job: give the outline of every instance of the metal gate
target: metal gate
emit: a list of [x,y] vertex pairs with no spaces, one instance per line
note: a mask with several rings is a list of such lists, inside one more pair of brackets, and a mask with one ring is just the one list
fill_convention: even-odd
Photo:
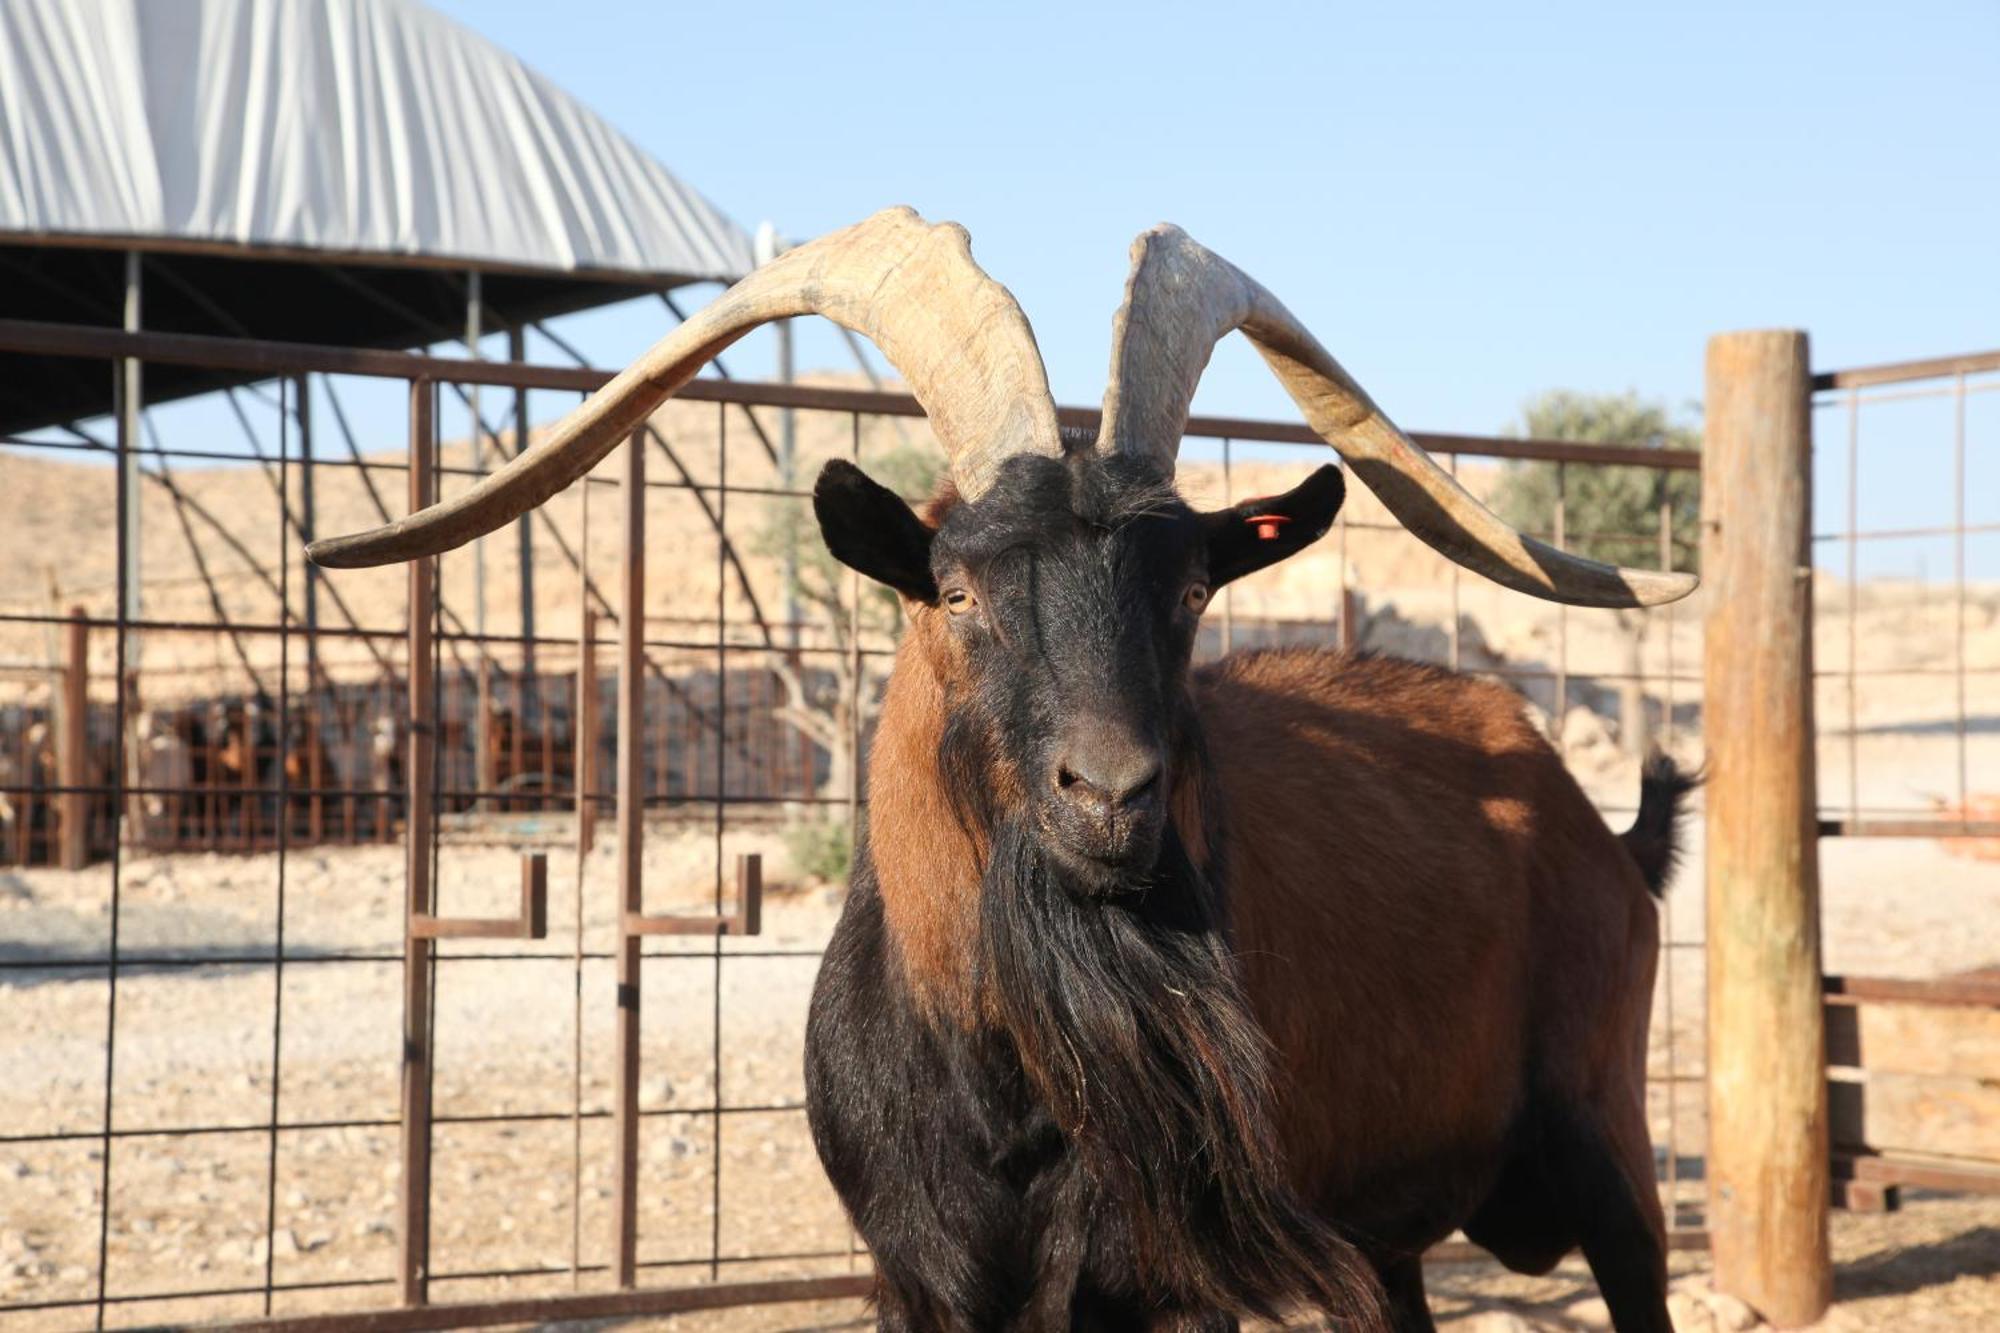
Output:
[[[390,573],[326,575],[300,566],[299,544],[326,526],[420,504],[509,452],[468,389],[512,390],[519,443],[527,393],[586,393],[609,377],[593,370],[0,321],[0,348],[104,364],[132,357],[270,373],[249,453],[167,443],[121,413],[118,436],[9,439],[9,458],[101,460],[116,466],[62,475],[91,490],[115,577],[79,592],[81,614],[11,591],[0,625],[77,636],[49,774],[0,776],[0,790],[35,807],[69,871],[16,865],[23,884],[89,896],[91,931],[0,953],[0,1023],[63,1037],[71,1062],[33,1071],[41,1097],[0,1134],[0,1189],[30,1221],[1,1232],[0,1329],[226,1318],[292,1327],[415,1328],[687,1310],[860,1294],[869,1271],[805,1139],[796,1056],[805,996],[835,904],[830,890],[763,892],[781,810],[835,832],[859,819],[867,722],[894,639],[852,578],[800,616],[761,605],[750,569],[774,513],[803,511],[809,494],[772,470],[770,414],[791,411],[857,461],[908,445],[922,412],[904,395],[695,380],[675,410],[523,529],[519,621],[489,632],[445,591],[489,577],[471,550]],[[1332,573],[1317,611],[1275,615],[1248,589],[1228,589],[1200,650],[1307,641],[1379,648],[1501,677],[1532,697],[1572,761],[1601,747],[1607,695],[1627,687],[1691,750],[1699,675],[1693,625],[1661,609],[1644,655],[1627,664],[1556,607],[1523,648],[1486,643],[1472,614],[1498,595],[1440,559],[1398,607],[1383,562],[1433,559],[1364,502],[1352,499],[1319,558]],[[1664,1187],[1679,1246],[1701,1245],[1699,1021],[1700,933],[1670,919],[1650,1088]],[[189,752],[140,748],[137,719],[167,692],[155,658],[182,639],[265,684],[260,730],[238,723],[248,767],[192,781]],[[1195,417],[1183,459],[1210,504],[1266,488],[1266,470],[1325,452],[1301,424]],[[1418,435],[1438,456],[1552,465],[1557,489],[1541,535],[1566,540],[1565,478],[1596,467],[1699,468],[1692,452],[1490,437]],[[214,615],[163,615],[133,583],[132,507],[166,505],[148,531],[206,533],[197,586]],[[372,382],[404,397],[409,439],[403,457],[365,457],[348,429],[333,383]],[[144,845],[153,799],[213,802],[242,842]],[[354,742],[297,723],[339,714],[372,727],[381,782],[311,757]],[[226,464],[268,480],[257,541],[206,489]],[[191,1009],[230,1032],[224,1075],[175,1072]],[[1666,507],[1653,530],[1614,535],[1672,567],[1683,556]],[[439,445],[440,419],[456,396],[478,448]],[[810,733],[772,722],[805,692],[826,705]],[[171,871],[195,863],[224,889],[190,900]],[[1635,787],[1618,786],[1606,814],[1626,816]],[[600,626],[616,626],[615,661],[601,663]],[[368,613],[393,601],[412,608],[405,624]],[[679,595],[698,581],[711,611]],[[504,574],[505,542],[483,557]]]

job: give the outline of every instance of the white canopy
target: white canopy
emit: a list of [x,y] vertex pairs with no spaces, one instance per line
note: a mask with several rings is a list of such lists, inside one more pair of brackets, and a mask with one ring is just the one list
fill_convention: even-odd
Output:
[[461,266],[678,279],[736,279],[753,267],[751,239],[711,204],[573,98],[486,40],[411,0],[0,0],[0,238],[100,238],[141,248],[246,247]]

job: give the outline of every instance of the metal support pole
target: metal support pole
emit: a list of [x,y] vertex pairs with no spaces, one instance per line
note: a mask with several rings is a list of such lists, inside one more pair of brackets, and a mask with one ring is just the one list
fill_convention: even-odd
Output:
[[[318,790],[322,785],[322,721],[333,714],[334,703],[330,683],[322,681],[318,636],[318,599],[320,571],[311,561],[302,561],[302,609],[305,649],[304,737],[308,786],[313,790],[307,799],[309,836],[317,844],[324,836],[325,799]],[[316,495],[310,403],[310,376],[302,374],[293,379],[299,458],[299,498],[297,534],[302,547],[316,539]],[[280,695],[290,687],[281,674]],[[321,698],[325,698],[326,712],[321,711]],[[327,685],[325,697],[320,693],[323,684]],[[281,450],[281,472],[284,466]]]
[[72,607],[65,640],[66,646],[56,741],[57,783],[63,790],[58,798],[60,863],[64,870],[83,870],[87,864],[90,794],[82,789],[95,785],[89,780],[87,768],[88,650],[88,627],[84,607]]
[[[310,376],[300,375],[294,379],[299,460],[300,495],[299,500],[298,537],[301,545],[308,545],[316,539],[316,492],[310,405]],[[302,561],[302,612],[305,635],[306,677],[309,687],[319,681],[318,598],[321,573],[311,561]]]
[[[476,537],[472,544],[473,580],[473,631],[479,642],[476,715],[474,725],[474,787],[482,795],[474,804],[478,810],[492,809],[492,804],[483,794],[492,791],[499,785],[492,738],[493,686],[493,652],[487,641],[487,599],[485,537]],[[482,329],[482,274],[474,269],[468,272],[464,340],[469,359],[480,359],[479,342]],[[472,467],[476,478],[483,477],[486,469],[486,453],[479,385],[471,386],[467,400],[471,418]]]
[[[784,553],[785,613],[788,646],[796,651],[800,644],[802,612],[799,601],[799,562],[796,542],[787,542]],[[780,410],[779,437],[779,487],[788,492],[796,489],[796,413],[791,407]],[[776,323],[777,355],[777,375],[780,383],[790,385],[795,382],[796,372],[792,320],[781,320]]]
[[1720,334],[1707,347],[1702,563],[1710,606],[1705,629],[1705,735],[1708,748],[1707,957],[1709,1108],[1708,1210],[1717,1285],[1783,1329],[1812,1323],[1830,1300],[1828,1131],[1821,977],[1812,675],[1811,394],[1807,336],[1794,330]]
[[[141,496],[140,491],[139,444],[144,400],[142,362],[131,357],[117,361],[117,394],[121,438],[130,443],[121,457],[120,484],[125,494],[125,520],[122,616],[129,622],[137,621],[142,615],[140,552]],[[142,265],[140,252],[128,250],[125,257],[123,327],[128,333],[142,330]],[[134,632],[127,628],[128,650],[136,663],[138,652]]]
[[[521,672],[525,680],[534,681],[535,598],[532,513],[522,515],[516,524],[518,567],[519,623],[522,646]],[[518,385],[513,393],[514,449],[517,457],[528,447],[529,429],[528,389]],[[508,330],[508,355],[511,362],[525,363],[525,326],[517,323]],[[517,720],[521,727],[527,725],[524,717]]]
[[599,683],[596,659],[597,612],[585,604],[580,612],[575,733],[574,785],[576,797],[578,851],[587,856],[595,847],[598,733]]
[[[436,743],[433,634],[438,558],[426,557],[409,563],[407,653],[409,741],[406,781],[406,919],[401,1107],[400,1294],[404,1305],[423,1305],[427,1300],[431,1166],[431,1003],[434,942],[415,933],[414,923],[435,913],[432,877]],[[435,384],[414,379],[410,397],[409,506],[413,514],[434,500]]]
[[[644,806],[644,733],[643,729],[645,449],[642,431],[635,431],[627,443],[622,496],[624,519],[621,583],[617,733],[617,850],[621,921],[644,914],[641,872]],[[640,1044],[641,934],[621,928],[618,950],[616,1035],[619,1057],[614,1106],[616,1161],[613,1256],[616,1286],[632,1288],[636,1277]]]
[[[798,597],[798,556],[794,543],[788,543],[783,555],[784,611],[787,646],[794,650],[799,647],[802,615]],[[787,492],[796,488],[796,415],[791,407],[780,409],[778,453],[779,487]],[[775,325],[778,382],[789,385],[795,382],[795,354],[791,320],[779,320]],[[759,225],[754,242],[754,259],[759,266],[770,263],[790,247],[779,235],[774,226],[768,221]]]

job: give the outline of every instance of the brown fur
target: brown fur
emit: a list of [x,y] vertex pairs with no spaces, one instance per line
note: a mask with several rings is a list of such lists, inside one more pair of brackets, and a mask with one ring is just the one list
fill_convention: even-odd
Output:
[[[1191,688],[1209,759],[1210,790],[1189,770],[1175,774],[1174,819],[1198,865],[1209,859],[1197,810],[1219,800],[1226,896],[1252,1007],[1276,1050],[1278,1136],[1299,1195],[1389,1252],[1414,1252],[1439,1239],[1492,1188],[1511,1128],[1531,1091],[1577,1107],[1600,1108],[1622,1166],[1658,1223],[1643,1116],[1645,1031],[1657,945],[1656,914],[1638,870],[1506,688],[1404,661],[1317,651],[1241,653],[1196,672]],[[969,1026],[981,1012],[971,957],[984,852],[955,820],[936,762],[955,650],[935,611],[918,607],[896,664],[877,734],[870,781],[870,841],[886,915],[913,989],[950,1019]]]
[[987,850],[958,818],[938,770],[937,749],[946,718],[946,683],[955,673],[957,652],[934,609],[906,603],[910,625],[896,659],[876,731],[869,769],[869,850],[882,883],[884,912],[914,993],[939,1012],[966,1026],[975,1016],[973,949],[977,937],[980,881]]
[[[1230,900],[1250,997],[1280,1054],[1279,1129],[1300,1192],[1345,1219],[1393,1213],[1401,1202],[1389,1181],[1459,1173],[1470,1207],[1491,1182],[1463,1164],[1496,1158],[1536,1070],[1546,1093],[1574,1105],[1643,1105],[1644,1041],[1657,939],[1657,916],[1637,869],[1507,688],[1404,661],[1318,652],[1239,654],[1198,672],[1194,687],[1223,811]],[[1650,1146],[1644,1147],[1644,1198],[1652,1199]],[[1439,1236],[1393,1238],[1414,1247]]]

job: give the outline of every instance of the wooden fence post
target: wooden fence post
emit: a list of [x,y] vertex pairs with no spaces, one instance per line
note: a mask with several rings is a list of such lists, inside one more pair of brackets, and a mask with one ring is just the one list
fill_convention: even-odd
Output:
[[93,796],[82,789],[92,785],[88,770],[88,625],[83,607],[72,607],[66,631],[59,723],[56,732],[57,785],[63,789],[58,801],[60,865],[64,869],[74,871],[86,868],[89,852],[89,814]]
[[1707,789],[1708,1215],[1717,1284],[1781,1328],[1810,1324],[1828,1308],[1831,1280],[1827,1227],[1830,1187],[1821,987],[1812,660],[1810,375],[1806,335],[1795,330],[1719,334],[1707,346],[1703,496],[1703,572],[1710,605],[1705,628],[1705,732],[1709,769]]

